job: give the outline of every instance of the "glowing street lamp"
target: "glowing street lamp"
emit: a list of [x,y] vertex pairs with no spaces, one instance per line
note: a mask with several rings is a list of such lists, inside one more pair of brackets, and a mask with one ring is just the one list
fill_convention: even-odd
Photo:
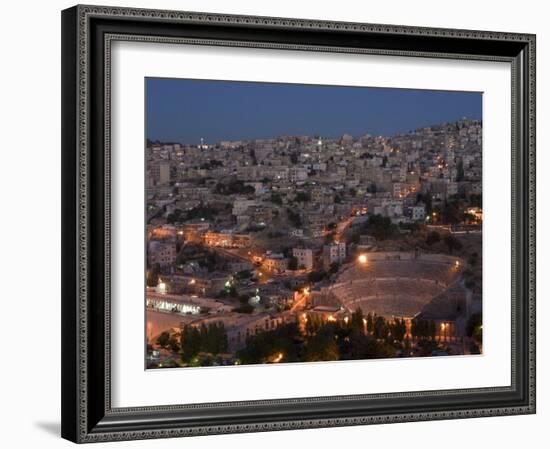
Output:
[[163,282],[160,278],[156,288],[156,292],[159,293],[163,294],[166,293],[166,286],[165,282]]
[[367,263],[367,255],[365,254],[360,254],[358,257],[358,262],[363,265]]

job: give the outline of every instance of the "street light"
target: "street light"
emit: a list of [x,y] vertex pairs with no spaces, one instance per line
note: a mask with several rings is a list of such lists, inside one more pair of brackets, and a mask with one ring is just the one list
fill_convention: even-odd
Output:
[[360,254],[358,257],[358,262],[361,264],[366,264],[368,259],[366,254]]

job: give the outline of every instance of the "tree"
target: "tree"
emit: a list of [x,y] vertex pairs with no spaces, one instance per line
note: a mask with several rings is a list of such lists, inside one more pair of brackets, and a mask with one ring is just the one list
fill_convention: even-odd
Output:
[[255,188],[249,185],[245,185],[244,181],[234,179],[225,184],[221,182],[215,185],[215,193],[220,194],[228,195],[235,194],[252,194],[255,192]]
[[463,181],[464,179],[464,166],[462,158],[460,158],[457,165],[457,170],[456,181],[459,182]]
[[340,348],[341,358],[353,360],[362,359],[390,358],[395,356],[395,350],[392,345],[390,345],[385,342],[378,341],[374,338],[363,333],[353,332],[349,336],[349,343]]
[[169,332],[165,331],[161,333],[157,339],[157,344],[162,347],[164,348],[167,346],[168,346],[170,340],[170,336]]
[[275,354],[282,354],[285,361],[291,362],[300,360],[297,347],[295,342],[301,335],[297,323],[289,323],[280,326],[274,330],[258,333],[247,338],[245,347],[237,352],[237,357],[244,364],[266,363],[270,361]]
[[287,266],[289,270],[293,270],[293,271],[298,269],[298,258],[294,256],[293,256],[289,258],[288,264]]
[[460,241],[455,237],[452,235],[447,235],[444,240],[450,254],[452,254],[454,250],[458,250],[462,249],[462,245]]
[[476,252],[475,252],[471,254],[468,259],[468,263],[473,267],[477,265],[479,257],[478,253]]
[[321,270],[319,271],[313,271],[309,273],[308,274],[308,280],[310,283],[314,283],[322,281],[326,276],[326,272],[325,272]]
[[442,218],[445,223],[454,224],[460,223],[461,219],[461,212],[456,202],[457,201],[446,201],[441,214]]
[[436,336],[436,323],[432,320],[431,319],[428,323],[428,336],[433,340],[435,340]]
[[180,345],[177,337],[175,336],[177,335],[173,335],[169,340],[167,345],[168,345],[173,352],[176,352],[180,350]]
[[423,203],[425,204],[425,209],[427,214],[430,214],[432,211],[432,197],[430,193],[425,194],[419,193],[418,192],[416,200],[416,204]]
[[476,207],[482,207],[482,195],[480,194],[471,194],[470,196],[470,200],[471,206]]
[[255,307],[247,303],[246,304],[242,304],[239,306],[232,309],[233,312],[249,314],[253,312]]
[[287,208],[287,215],[289,220],[294,227],[299,228],[301,227],[302,223],[302,221],[299,213],[292,210],[293,209]]
[[148,272],[147,275],[147,286],[152,287],[153,287],[157,286],[159,282],[160,272],[160,264],[156,263],[155,263]]
[[186,325],[181,333],[180,342],[183,354],[182,353],[182,358],[187,361],[196,356],[200,352],[201,344],[201,336],[199,330],[195,327]]
[[440,235],[437,231],[433,231],[429,233],[428,234],[426,238],[426,244],[430,246],[440,241]]
[[338,262],[332,262],[329,269],[329,273],[333,274],[337,273],[340,267],[340,263]]
[[395,318],[393,322],[391,323],[390,327],[392,335],[394,339],[399,341],[403,341],[404,338],[406,333],[406,324],[404,320],[405,319],[401,319]]
[[367,315],[367,325],[366,323],[367,328],[367,332],[370,334],[372,334],[374,330],[374,326],[373,317],[371,313],[369,312]]
[[334,339],[329,335],[315,335],[308,339],[305,350],[304,361],[308,362],[321,361],[331,361],[338,360],[340,357],[339,348]]
[[207,352],[215,355],[227,351],[227,336],[222,322],[210,324],[207,328],[205,338],[201,342],[201,349]]
[[390,237],[395,233],[397,229],[396,225],[392,224],[389,217],[385,217],[379,214],[375,214],[370,216],[367,222],[367,232],[374,236],[378,240],[384,240]]
[[479,347],[475,342],[471,342],[470,346],[469,347],[470,353],[474,355],[478,355],[481,354],[480,348]]
[[305,192],[301,191],[296,194],[295,199],[298,202],[308,202],[311,200],[311,196],[309,192]]
[[425,339],[430,338],[435,339],[436,327],[434,321],[422,319],[414,319],[411,324],[411,333],[413,337],[418,338],[423,338]]
[[466,335],[474,339],[478,343],[482,343],[482,313],[475,313],[470,316],[466,325]]
[[367,188],[367,193],[377,194],[377,185],[375,183],[371,183]]
[[385,321],[384,317],[380,316],[377,316],[374,321],[374,334],[375,338],[380,339],[385,339],[387,336],[388,332],[388,328]]
[[254,147],[253,149],[252,147],[249,151],[250,156],[252,160],[252,164],[254,165],[258,165],[257,157],[256,156]]
[[278,193],[273,192],[271,195],[271,202],[275,203],[273,204],[281,205],[283,204],[281,195]]
[[347,243],[350,244],[356,244],[356,245],[360,243],[360,239],[361,239],[360,233],[356,232],[349,236]]
[[352,328],[362,331],[364,327],[364,317],[362,309],[359,307],[351,314],[351,319],[349,323]]

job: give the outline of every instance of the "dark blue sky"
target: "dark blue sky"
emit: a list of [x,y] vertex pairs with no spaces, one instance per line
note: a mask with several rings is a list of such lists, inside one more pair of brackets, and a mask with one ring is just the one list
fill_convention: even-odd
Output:
[[324,86],[289,84],[151,78],[146,78],[147,117],[147,137],[152,140],[173,141],[192,144],[200,142],[202,136],[207,144],[223,140],[233,140],[276,137],[282,135],[320,135],[326,137],[338,137],[347,132],[356,137],[368,133],[378,135],[390,135],[429,125],[465,118],[482,119],[482,94],[478,92],[462,92],[356,87]]

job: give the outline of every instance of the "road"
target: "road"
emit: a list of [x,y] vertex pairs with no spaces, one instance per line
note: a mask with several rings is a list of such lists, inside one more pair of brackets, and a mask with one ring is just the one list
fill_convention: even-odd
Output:
[[309,295],[307,294],[301,293],[299,298],[293,305],[290,310],[290,312],[295,312],[302,308],[303,308],[307,299]]
[[342,220],[337,224],[335,232],[335,238],[334,236],[335,241],[341,241],[347,228],[352,224],[356,217],[352,216]]

